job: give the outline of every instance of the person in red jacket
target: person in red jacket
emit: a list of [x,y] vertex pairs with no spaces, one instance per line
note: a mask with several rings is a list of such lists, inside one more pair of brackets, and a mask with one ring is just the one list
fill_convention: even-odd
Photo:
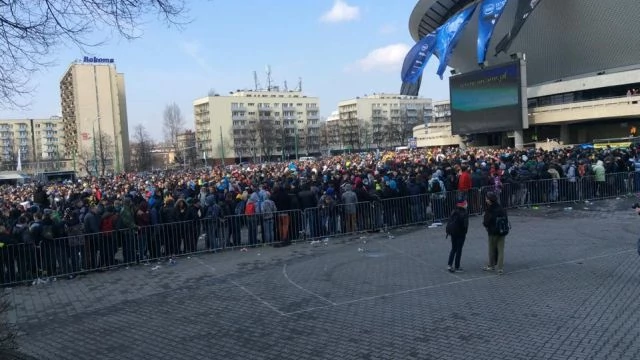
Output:
[[459,200],[467,200],[469,192],[472,188],[472,180],[469,167],[465,164],[463,164],[460,169],[458,181],[458,190],[459,194],[458,196]]

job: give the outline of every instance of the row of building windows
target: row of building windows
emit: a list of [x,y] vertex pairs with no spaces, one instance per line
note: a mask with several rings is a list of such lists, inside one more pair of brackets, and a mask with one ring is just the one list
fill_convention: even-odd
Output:
[[[257,106],[265,108],[277,108],[281,106],[283,108],[290,108],[301,107],[304,105],[301,103],[297,103],[294,107],[294,103],[258,103]],[[245,103],[231,103],[231,109],[241,109],[245,107]],[[306,109],[317,109],[319,106],[315,103],[306,104]],[[247,103],[246,107],[253,107],[257,104],[253,103]]]

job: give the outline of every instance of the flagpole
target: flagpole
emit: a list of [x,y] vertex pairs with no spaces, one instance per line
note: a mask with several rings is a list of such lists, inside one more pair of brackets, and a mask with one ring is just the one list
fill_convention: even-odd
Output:
[[95,175],[93,176],[97,176],[98,175],[97,158],[97,153],[95,137],[95,122],[93,125],[93,141],[94,159],[94,169]]

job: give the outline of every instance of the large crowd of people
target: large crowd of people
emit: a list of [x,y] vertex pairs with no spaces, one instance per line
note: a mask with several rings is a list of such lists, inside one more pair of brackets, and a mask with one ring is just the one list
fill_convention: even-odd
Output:
[[85,177],[70,181],[0,186],[0,199],[3,211],[0,217],[0,283],[14,283],[107,269],[117,265],[162,260],[174,263],[177,255],[199,251],[217,251],[230,247],[248,247],[263,244],[284,245],[299,239],[312,239],[362,231],[376,231],[389,227],[445,220],[460,201],[468,201],[470,213],[480,214],[485,206],[483,200],[489,191],[503,207],[593,199],[628,193],[640,187],[640,157],[635,148],[617,149],[599,149],[574,147],[547,151],[539,149],[518,150],[512,149],[450,148],[346,154],[307,161],[219,166],[205,169],[122,174],[111,178]]

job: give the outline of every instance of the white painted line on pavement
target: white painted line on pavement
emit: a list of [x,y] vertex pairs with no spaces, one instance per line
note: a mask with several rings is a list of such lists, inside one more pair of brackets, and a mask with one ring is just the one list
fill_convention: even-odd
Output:
[[[268,302],[249,290],[240,284],[230,279],[225,279],[248,294],[263,304],[267,307],[275,312],[280,315],[286,315],[285,313],[279,310]],[[216,272],[215,268],[203,262],[199,258],[197,260],[200,264],[208,269],[214,273]],[[222,276],[222,274],[218,274],[216,277]]]
[[226,280],[230,282],[241,289],[242,290],[253,297],[260,302],[272,310],[280,315],[286,315],[285,313],[279,310],[269,303],[243,286],[240,284],[232,280],[228,279]]
[[634,252],[638,249],[631,249],[607,254],[603,254],[585,258],[571,260],[563,262],[524,269],[504,273],[504,275],[498,275],[498,274],[473,278],[421,287],[394,292],[360,298],[330,305],[315,307],[282,314],[286,316],[309,312],[322,309],[330,308],[334,306],[339,306],[353,304],[365,301],[374,300],[382,298],[411,293],[419,291],[426,290],[475,281],[484,279],[500,277],[512,274],[530,272],[543,269],[551,268],[564,265],[609,257]]
[[[434,264],[431,264],[418,257],[414,256],[403,251],[386,243],[385,241],[381,241],[382,245],[398,253],[408,257],[411,259],[421,263],[425,265],[431,266]],[[461,281],[465,281],[465,278],[459,276],[449,271],[441,269],[437,269],[440,271],[456,278]]]
[[333,302],[326,298],[307,289],[301,286],[290,279],[286,270],[287,268],[287,264],[285,263],[282,271],[283,275],[288,282],[297,288],[313,296],[317,297],[317,298],[334,306],[338,304],[334,302]]

